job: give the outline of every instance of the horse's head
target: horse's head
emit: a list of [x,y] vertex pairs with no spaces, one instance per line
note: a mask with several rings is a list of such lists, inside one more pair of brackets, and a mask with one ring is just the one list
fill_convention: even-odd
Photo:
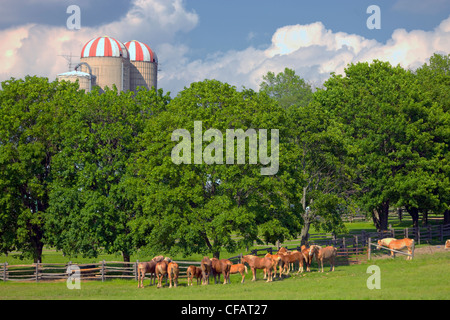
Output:
[[312,256],[319,250],[319,246],[315,245],[311,245],[309,252],[309,256],[311,257]]
[[378,246],[377,244],[376,249],[380,250],[380,246],[383,245],[383,241],[382,240],[378,240],[377,242]]

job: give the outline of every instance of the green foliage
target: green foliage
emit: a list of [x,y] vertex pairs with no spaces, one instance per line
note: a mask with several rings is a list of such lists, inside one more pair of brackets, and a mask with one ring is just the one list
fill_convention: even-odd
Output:
[[278,102],[281,107],[288,108],[293,106],[302,107],[307,106],[312,101],[313,97],[311,86],[304,81],[301,77],[295,74],[295,71],[288,68],[285,68],[284,72],[279,73],[276,75],[272,72],[268,72],[263,78],[264,81],[260,84],[260,91],[268,94],[272,98]]
[[[149,236],[145,239],[150,252],[214,253],[217,257],[221,248],[232,251],[258,238],[258,226],[272,222],[285,228],[275,231],[279,233],[286,230],[294,234],[297,227],[295,220],[285,209],[286,205],[278,194],[278,180],[272,176],[262,176],[260,172],[261,165],[249,164],[247,143],[245,164],[226,165],[225,152],[220,157],[223,164],[194,163],[194,154],[193,150],[191,164],[175,164],[170,157],[171,151],[177,143],[170,140],[175,129],[185,129],[194,135],[194,121],[202,121],[203,132],[211,127],[222,132],[224,150],[226,145],[226,129],[280,129],[280,137],[286,136],[287,131],[285,113],[264,94],[259,94],[249,90],[238,91],[232,86],[213,80],[206,80],[191,85],[172,100],[167,109],[150,120],[142,142],[144,149],[135,162],[138,174],[147,187],[144,202],[144,214],[141,219],[141,223],[146,226]],[[266,241],[276,241],[269,233],[264,233]],[[202,151],[210,143],[203,142]]]
[[[162,91],[118,92],[116,88],[103,93],[78,91],[78,84],[63,82],[49,82],[47,78],[27,77],[22,80],[11,79],[2,83],[0,94],[0,249],[4,253],[17,250],[36,261],[41,259],[43,244],[53,246],[70,256],[96,257],[101,253],[121,253],[125,261],[134,253],[185,255],[233,252],[255,241],[273,243],[300,235],[305,243],[310,228],[335,233],[345,232],[342,215],[363,210],[371,215],[377,229],[387,229],[387,214],[390,207],[406,207],[417,226],[419,212],[446,213],[449,220],[450,182],[450,56],[434,54],[429,62],[414,72],[379,61],[349,65],[343,76],[333,74],[322,89],[312,93],[310,86],[290,68],[276,75],[270,71],[264,78],[259,92],[246,89],[240,91],[228,84],[213,80],[192,83],[173,99]],[[268,155],[272,153],[271,129],[279,130],[279,164],[275,175],[261,175],[261,169],[267,167],[258,152],[256,162],[251,164],[250,139],[245,139],[245,148],[238,150],[238,143],[233,139],[233,164],[227,162],[227,133],[228,129],[254,129],[259,142],[262,128],[268,130]],[[196,162],[194,124],[200,120],[202,127],[199,143],[203,161]],[[176,129],[185,129],[191,137],[172,138]],[[174,149],[185,163],[175,164],[172,158]],[[235,163],[239,153],[245,150],[245,163]],[[210,137],[203,136],[210,128],[216,129]],[[208,155],[213,161],[209,165],[204,160]]]

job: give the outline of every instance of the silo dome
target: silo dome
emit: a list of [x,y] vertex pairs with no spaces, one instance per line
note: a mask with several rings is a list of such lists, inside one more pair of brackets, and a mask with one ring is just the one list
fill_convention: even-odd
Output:
[[[113,38],[106,36],[95,38],[87,42],[82,49],[80,61],[89,65],[92,70],[92,74],[96,76],[96,83],[102,90],[106,87],[112,88],[115,85],[119,91],[126,91],[130,89],[130,63],[128,50],[123,43]],[[88,71],[84,65],[81,65],[81,71],[86,72]]]
[[147,90],[152,88],[157,89],[157,82],[158,60],[156,55],[152,49],[146,44],[136,40],[133,40],[125,43],[125,45],[128,50],[130,59],[130,90],[136,91],[138,87],[145,87]]
[[128,58],[128,51],[123,43],[113,38],[106,36],[95,38],[86,43],[83,48],[81,54],[81,58],[92,57],[119,57]]
[[125,45],[128,50],[130,56],[130,60],[133,61],[140,61],[153,62],[158,63],[157,57],[156,55],[150,47],[146,44],[136,40],[131,40],[133,41],[126,42]]

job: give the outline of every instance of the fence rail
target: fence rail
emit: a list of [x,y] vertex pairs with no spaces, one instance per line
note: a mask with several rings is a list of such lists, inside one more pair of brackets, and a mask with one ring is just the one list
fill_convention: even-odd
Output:
[[[133,279],[137,280],[137,268],[139,261],[133,262],[107,261],[102,261],[97,263],[81,264],[72,263],[70,262],[66,264],[62,263],[58,264],[54,263],[37,263],[29,265],[10,265],[6,262],[1,264],[0,275],[0,279],[4,281],[34,281],[36,282],[49,280],[53,281],[60,280],[65,280],[71,275],[67,272],[70,265],[79,267],[80,280],[99,280],[103,281],[107,279]],[[180,267],[180,277],[186,277],[186,271],[189,265],[200,265],[200,262],[188,261],[173,261],[178,263]]]

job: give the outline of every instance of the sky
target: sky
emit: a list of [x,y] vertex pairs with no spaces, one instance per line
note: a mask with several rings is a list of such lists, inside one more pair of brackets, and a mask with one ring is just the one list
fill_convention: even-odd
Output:
[[[158,87],[174,96],[193,82],[209,79],[216,79],[234,85],[239,89],[245,87],[257,90],[265,74],[270,71],[277,73],[288,67],[314,86],[321,86],[332,73],[343,74],[348,63],[378,59],[413,70],[425,63],[434,52],[450,54],[450,0],[307,0],[132,0],[2,0],[0,11],[0,81],[32,75],[44,76],[54,81],[57,74],[68,71],[67,60],[61,55],[73,55],[72,62],[74,66],[78,62],[83,45],[92,38],[105,35],[113,37],[120,41],[139,40],[148,44],[158,55],[159,62]],[[77,5],[80,9],[80,30],[68,30],[67,21],[73,12],[66,13],[69,5]],[[379,29],[368,29],[367,20],[372,21],[374,11],[366,11],[371,4],[379,7]]]

